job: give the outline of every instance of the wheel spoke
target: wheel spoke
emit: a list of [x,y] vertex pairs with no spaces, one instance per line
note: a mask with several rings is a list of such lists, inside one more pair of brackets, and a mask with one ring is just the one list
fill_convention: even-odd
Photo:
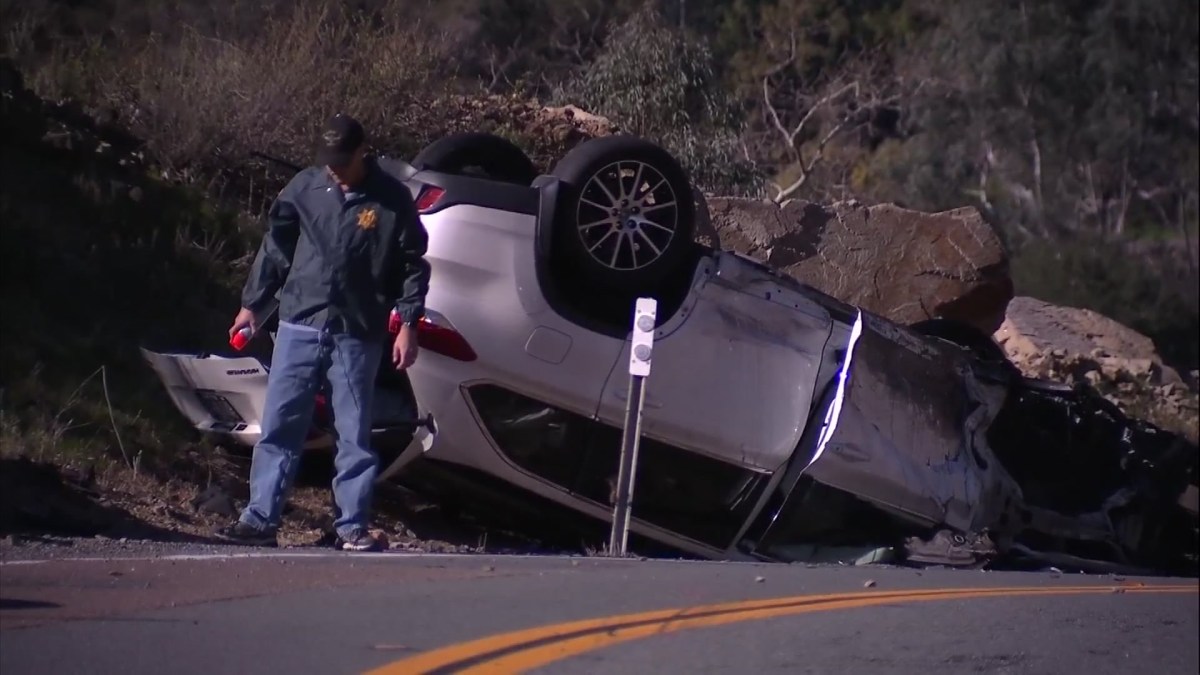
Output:
[[614,229],[609,231],[594,244],[588,249],[589,253],[594,253],[596,249],[600,247],[608,238],[619,231]]
[[[654,252],[656,257],[662,255],[662,250],[658,248],[645,232],[639,228],[636,232],[650,247]],[[635,257],[635,264],[636,262],[636,255]]]
[[628,199],[635,200],[639,191],[642,173],[645,166],[642,162],[637,162],[637,170],[634,177],[632,190],[628,193]]
[[616,269],[617,260],[621,249],[621,244],[625,241],[626,233],[622,230],[618,235],[618,239],[616,244],[613,249],[613,253],[609,265],[611,269]]
[[676,201],[672,200],[672,201],[652,205],[643,207],[642,212],[647,213],[676,205]]
[[594,207],[602,210],[606,212],[610,211],[613,208],[614,204],[607,205],[603,205],[597,202],[581,197],[580,200],[581,203],[585,203]]
[[631,252],[632,264],[632,269],[637,269],[639,266],[639,261],[638,254],[639,246],[633,233],[629,232],[629,247]]
[[611,226],[617,224],[618,218],[614,216],[609,216],[609,217],[578,226],[579,231],[586,231],[599,226],[607,225]]
[[[610,204],[614,205],[618,205],[620,201],[619,198],[615,197],[606,185],[601,177],[597,175],[593,179],[596,183],[610,200]],[[619,184],[619,172],[617,176]]]
[[650,226],[658,229],[665,232],[673,234],[674,233],[674,229],[655,222],[651,220],[644,218],[640,218],[638,222],[645,226]]

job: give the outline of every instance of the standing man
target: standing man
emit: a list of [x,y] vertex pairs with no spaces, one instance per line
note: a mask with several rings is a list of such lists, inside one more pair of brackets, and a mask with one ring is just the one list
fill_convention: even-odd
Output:
[[[256,333],[276,293],[280,291],[279,326],[269,373],[261,437],[254,449],[249,481],[250,500],[237,521],[218,532],[226,540],[255,545],[276,545],[282,506],[292,485],[322,382],[329,384],[337,449],[332,487],[339,514],[334,525],[343,550],[372,550],[377,544],[367,531],[372,491],[379,461],[370,444],[374,383],[383,354],[387,351],[396,370],[407,369],[417,358],[416,322],[423,315],[431,268],[424,258],[428,240],[409,189],[366,155],[366,137],[361,123],[341,113],[330,119],[319,140],[315,165],[298,173],[276,198],[268,214],[268,228],[243,291],[241,308],[230,329],[230,337],[247,327]],[[402,326],[392,340],[387,326],[392,309],[398,312]]]

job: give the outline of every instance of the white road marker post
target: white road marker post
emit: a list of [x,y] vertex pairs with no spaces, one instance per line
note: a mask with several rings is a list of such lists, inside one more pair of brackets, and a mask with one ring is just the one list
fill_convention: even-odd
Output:
[[630,379],[612,524],[608,549],[609,555],[624,557],[626,554],[633,488],[637,462],[637,455],[640,442],[645,380],[650,374],[657,305],[656,299],[648,298],[638,298],[635,308],[629,366]]

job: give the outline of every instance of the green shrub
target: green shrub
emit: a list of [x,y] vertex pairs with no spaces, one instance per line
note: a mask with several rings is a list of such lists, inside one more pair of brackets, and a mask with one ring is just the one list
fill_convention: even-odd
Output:
[[726,194],[753,193],[762,187],[762,176],[755,166],[743,157],[740,141],[741,118],[735,100],[724,90],[714,67],[712,54],[705,40],[689,37],[664,23],[659,13],[648,7],[609,33],[609,38],[594,61],[583,66],[556,91],[555,98],[561,103],[571,103],[613,120],[624,130],[658,142],[679,158],[697,185],[707,191]]

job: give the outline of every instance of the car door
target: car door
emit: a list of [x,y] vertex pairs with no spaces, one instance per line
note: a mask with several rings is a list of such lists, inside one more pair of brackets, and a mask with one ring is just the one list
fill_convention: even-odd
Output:
[[[800,439],[814,393],[814,386],[832,322],[829,312],[754,263],[731,253],[720,253],[674,318],[660,322],[653,349],[652,370],[646,382],[642,427],[644,435],[680,448],[753,469],[774,471],[788,459]],[[596,414],[601,421],[618,426],[622,425],[628,396],[630,343],[627,339],[603,390]]]

